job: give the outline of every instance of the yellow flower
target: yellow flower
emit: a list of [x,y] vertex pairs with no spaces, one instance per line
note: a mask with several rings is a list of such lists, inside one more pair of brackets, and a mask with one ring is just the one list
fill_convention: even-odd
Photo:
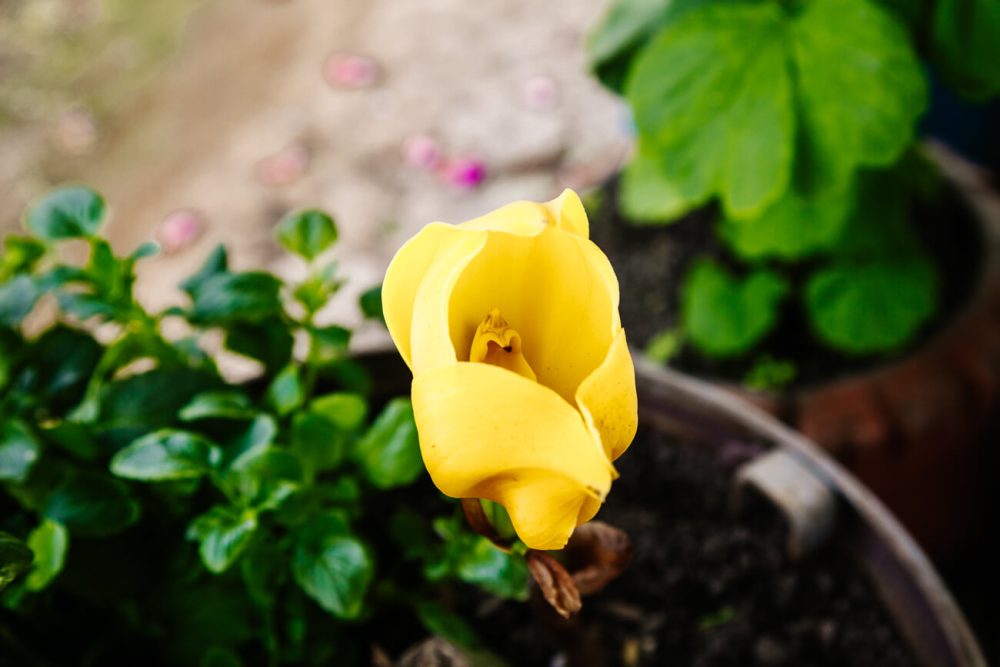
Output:
[[413,373],[412,400],[424,462],[436,486],[447,495],[460,498],[486,498],[504,505],[520,538],[532,549],[563,548],[575,527],[594,517],[617,475],[611,462],[631,444],[638,423],[634,370],[618,312],[618,281],[606,257],[589,239],[589,224],[579,197],[569,189],[549,203],[517,202],[458,226],[432,222],[400,248],[386,273],[382,295],[385,319],[394,342]]

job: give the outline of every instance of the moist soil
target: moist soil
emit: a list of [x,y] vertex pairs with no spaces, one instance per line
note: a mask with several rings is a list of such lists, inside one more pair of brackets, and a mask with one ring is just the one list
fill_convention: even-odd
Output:
[[[824,345],[813,333],[801,298],[788,298],[783,303],[778,326],[749,353],[733,360],[709,359],[685,344],[670,365],[695,375],[740,383],[760,357],[793,361],[797,375],[788,387],[809,386],[871,367],[906,355],[944,327],[971,295],[982,268],[982,237],[972,214],[953,187],[943,187],[937,195],[911,205],[910,223],[939,269],[938,310],[906,347],[885,355],[843,355]],[[621,320],[629,335],[630,344],[643,349],[656,334],[679,326],[680,292],[688,266],[695,258],[712,257],[738,276],[747,271],[716,237],[715,223],[720,214],[714,206],[701,209],[671,224],[635,224],[622,217],[617,201],[618,185],[614,180],[606,186],[596,211],[592,211],[591,238],[608,256],[618,276],[621,295]],[[802,285],[818,263],[814,261],[795,265],[777,262],[770,265],[789,276],[795,285]]]
[[563,622],[541,603],[480,606],[476,625],[490,646],[514,665],[635,666],[645,665],[712,666],[897,666],[918,664],[879,601],[872,584],[835,545],[798,562],[790,562],[784,551],[785,526],[777,511],[761,498],[744,504],[739,516],[730,510],[730,482],[735,466],[760,452],[760,446],[730,442],[721,447],[676,441],[642,430],[627,454],[617,463],[621,476],[597,518],[625,530],[633,538],[633,559],[626,571],[599,594],[584,599],[584,610],[571,622]]

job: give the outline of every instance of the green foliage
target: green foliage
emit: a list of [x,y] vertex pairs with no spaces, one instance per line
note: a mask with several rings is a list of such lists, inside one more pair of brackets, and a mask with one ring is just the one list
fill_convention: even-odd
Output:
[[693,266],[682,289],[682,314],[687,335],[708,355],[721,358],[730,357],[747,351],[770,331],[778,320],[780,303],[789,290],[789,285],[780,275],[766,270],[757,270],[742,279],[735,278],[719,265],[709,260],[702,260]]
[[[932,264],[922,263],[927,272],[904,269],[922,255],[906,220],[908,204],[926,193],[926,183],[914,177],[916,127],[927,106],[928,88],[915,45],[924,46],[922,54],[959,92],[979,100],[1000,93],[1000,4],[989,0],[943,0],[930,4],[913,0],[826,0],[814,2],[778,2],[774,0],[616,0],[587,43],[593,70],[609,88],[626,96],[636,121],[638,150],[621,175],[620,206],[625,216],[639,223],[671,222],[693,208],[717,201],[722,205],[717,236],[736,261],[751,270],[767,261],[769,271],[795,277],[816,270],[806,281],[835,312],[821,313],[819,301],[806,294],[808,323],[826,345],[847,354],[892,352],[916,335],[934,311]],[[875,275],[914,282],[899,287],[906,295],[884,319],[881,334],[864,335],[869,310],[880,297],[859,298],[861,275],[848,282],[845,272],[817,266],[816,258],[836,265],[869,260],[881,268],[865,269],[865,281],[881,284]],[[683,312],[687,341],[706,355],[727,356],[749,353],[772,319],[758,317],[753,332],[723,342],[727,335],[706,330],[709,306],[689,306]],[[698,292],[726,311],[716,317],[735,324],[741,298],[718,299],[718,289]],[[705,280],[689,275],[685,286]],[[848,329],[862,336],[861,341],[845,334]],[[889,256],[899,261],[886,268]]]
[[[285,219],[278,231],[279,242],[309,261],[306,278],[291,285],[266,272],[233,272],[221,247],[182,286],[191,303],[162,313],[149,313],[134,299],[135,264],[150,253],[148,246],[121,257],[96,233],[104,212],[103,199],[87,190],[73,187],[43,199],[26,217],[34,237],[9,237],[0,260],[0,585],[0,602],[28,626],[47,627],[71,622],[83,629],[75,639],[34,647],[48,664],[69,664],[104,647],[109,632],[155,648],[163,664],[230,665],[249,655],[261,655],[270,664],[321,665],[366,660],[384,613],[405,624],[404,636],[417,636],[421,628],[457,628],[438,588],[470,585],[506,597],[523,597],[527,585],[523,557],[505,554],[463,528],[424,477],[411,403],[403,397],[375,403],[369,398],[374,383],[364,366],[347,356],[351,330],[314,319],[340,285],[333,266],[316,258],[337,240],[330,218],[314,210]],[[220,334],[228,350],[261,361],[262,377],[238,386],[225,381],[207,347]],[[29,336],[23,324],[46,294],[58,310],[46,328]],[[80,237],[89,251],[79,264],[61,262],[60,240]],[[411,513],[413,507],[446,507],[448,530],[431,531],[434,516]],[[182,319],[187,336],[177,340],[164,334],[164,320]],[[367,315],[377,318],[381,311],[377,288],[362,299]],[[399,515],[417,526],[400,546]],[[99,341],[90,331],[98,321],[111,324]],[[292,354],[295,339],[304,341],[304,354]],[[70,607],[80,617],[60,617]],[[9,640],[0,632],[0,654]],[[480,645],[469,629],[468,645]]]

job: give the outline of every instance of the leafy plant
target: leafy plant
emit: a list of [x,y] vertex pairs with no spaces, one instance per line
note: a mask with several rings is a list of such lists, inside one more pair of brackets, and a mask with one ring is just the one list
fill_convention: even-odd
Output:
[[[329,263],[317,261],[338,238],[333,219],[317,210],[290,215],[278,226],[278,241],[308,264],[307,278],[292,285],[267,272],[232,270],[221,247],[183,285],[188,304],[151,314],[134,298],[135,264],[156,249],[148,246],[122,257],[98,233],[106,211],[102,198],[84,187],[60,188],[36,204],[24,219],[31,236],[7,238],[0,265],[0,462],[0,624],[0,652],[20,664],[75,664],[84,654],[99,662],[136,662],[153,648],[166,664],[349,664],[367,661],[375,641],[414,641],[426,630],[447,634],[464,646],[479,649],[475,635],[442,603],[444,588],[461,595],[467,583],[490,594],[519,599],[526,595],[527,571],[523,557],[501,552],[457,521],[458,509],[434,490],[424,474],[408,397],[374,398],[372,377],[347,352],[350,330],[317,321],[317,314],[341,286]],[[247,383],[228,383],[208,348],[211,332],[232,352],[259,363],[260,378]],[[61,241],[84,243],[90,254],[82,265],[61,261]],[[366,295],[366,313],[377,318],[378,291]],[[303,342],[303,355],[292,354],[296,339]],[[167,327],[187,333],[167,337]],[[37,322],[53,309],[46,326]]]
[[[727,358],[749,355],[785,315],[787,300],[799,297],[816,338],[838,352],[854,355],[886,353],[908,344],[937,309],[938,269],[907,223],[908,205],[926,190],[928,167],[915,143],[918,123],[929,102],[922,58],[959,91],[979,99],[1000,93],[1000,6],[990,0],[917,2],[890,0],[617,0],[588,42],[593,70],[608,87],[624,96],[633,110],[638,137],[636,154],[623,173],[620,194],[622,212],[638,223],[669,223],[695,208],[718,202],[718,238],[736,264],[743,265],[742,277],[730,276],[715,260],[703,259],[691,265],[682,289],[682,325],[687,341],[708,357]],[[808,275],[799,291],[790,276]]]

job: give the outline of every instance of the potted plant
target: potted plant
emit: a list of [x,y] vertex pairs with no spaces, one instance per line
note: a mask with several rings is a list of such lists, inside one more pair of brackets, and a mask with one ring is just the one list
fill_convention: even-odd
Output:
[[[894,521],[837,466],[754,409],[639,364],[638,405],[628,355],[617,357],[629,373],[601,375],[580,409],[598,417],[590,434],[529,402],[505,407],[501,388],[522,373],[510,372],[480,404],[470,383],[458,394],[439,383],[410,403],[410,374],[397,354],[352,358],[345,353],[350,332],[316,316],[340,282],[320,255],[337,240],[333,220],[317,210],[292,214],[278,226],[278,240],[310,265],[305,280],[288,285],[266,272],[234,272],[220,249],[183,285],[189,304],[152,314],[133,298],[134,265],[151,247],[118,257],[98,234],[105,202],[86,188],[69,187],[43,198],[25,217],[31,236],[6,238],[0,285],[2,439],[0,443],[0,665],[155,663],[169,665],[393,664],[548,664],[560,654],[576,665],[661,664],[668,655],[713,664],[732,660],[787,664],[880,660],[880,664],[980,664],[978,648],[933,571]],[[510,419],[612,443],[610,414],[644,423],[599,519],[622,524],[631,536],[593,521],[577,529],[564,552],[545,553],[513,540],[512,529],[538,549],[561,547],[560,501],[570,498],[555,477],[581,465],[565,455],[529,472],[528,481],[542,489],[526,506],[508,493],[525,467],[504,468],[504,455],[467,440],[479,456],[463,469],[468,478],[488,472],[468,493],[496,496],[511,506],[513,524],[498,505],[480,504],[480,530],[505,543],[506,552],[467,528],[457,504],[442,497],[424,475],[420,447],[436,483],[454,488],[463,473],[425,450],[460,445],[448,429],[470,427],[469,413],[481,413],[479,437],[492,444],[490,409]],[[386,318],[399,344],[407,330],[404,354],[422,384],[460,361],[438,365],[427,353],[449,349],[450,335],[421,341],[415,327],[429,321],[401,314],[399,300],[411,290],[434,297],[414,307],[435,320],[435,301],[461,293],[461,279],[436,285],[426,275],[455,269],[448,252],[408,256],[383,291]],[[490,314],[475,332],[498,344],[483,357],[490,382],[511,371],[492,354],[522,355],[540,369],[537,339],[516,339]],[[259,379],[229,382],[205,348],[216,330],[227,350],[257,360]],[[590,248],[580,200],[567,193],[563,237],[540,239],[541,248]],[[818,500],[807,507],[781,502],[772,463],[776,454]],[[609,279],[599,253],[549,257],[565,268],[582,258],[593,281]],[[566,621],[554,612],[571,591],[590,593],[582,613]],[[519,203],[512,218],[522,231],[536,224],[540,205]],[[83,265],[59,260],[63,241],[86,245],[90,255]],[[496,225],[481,218],[469,224],[474,238]],[[168,319],[185,324],[178,337],[164,335]],[[379,316],[377,291],[364,300],[370,315]],[[743,513],[729,511],[730,493],[743,500]],[[576,319],[579,334],[593,324]],[[421,641],[429,633],[448,640]]]
[[974,510],[975,439],[987,419],[996,384],[993,302],[996,286],[997,215],[978,177],[945,152],[918,144],[918,124],[927,106],[926,62],[960,92],[983,99],[1000,91],[996,46],[1000,32],[1000,8],[989,2],[901,3],[875,0],[796,2],[705,2],[619,0],[590,38],[593,68],[604,83],[625,96],[633,112],[638,144],[595,231],[622,275],[625,292],[638,298],[623,302],[623,319],[650,357],[749,391],[743,393],[841,456],[885,498],[930,549],[946,554]]

